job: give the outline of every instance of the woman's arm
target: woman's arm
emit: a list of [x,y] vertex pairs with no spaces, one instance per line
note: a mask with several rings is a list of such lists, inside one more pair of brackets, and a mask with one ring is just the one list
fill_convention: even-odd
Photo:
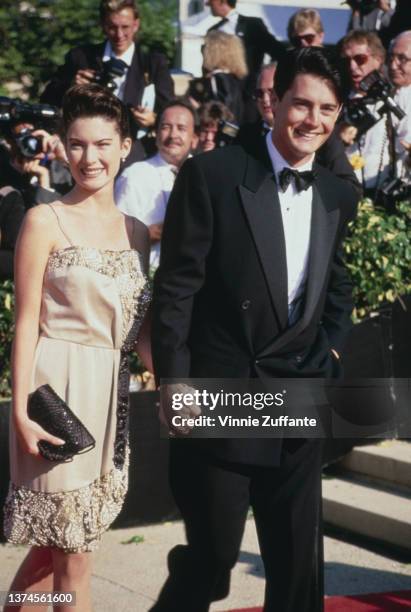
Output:
[[43,279],[49,254],[53,247],[53,220],[50,212],[45,205],[39,205],[26,213],[16,245],[15,256],[15,334],[12,351],[12,414],[17,433],[23,450],[34,455],[39,455],[37,444],[39,440],[47,440],[53,444],[60,444],[64,442],[49,434],[27,417],[27,402],[32,371],[34,354],[39,334],[39,324]]

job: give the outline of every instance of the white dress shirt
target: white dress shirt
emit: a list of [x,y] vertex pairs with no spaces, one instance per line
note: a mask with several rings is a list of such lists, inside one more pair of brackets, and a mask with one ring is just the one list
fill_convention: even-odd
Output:
[[[137,162],[126,168],[122,174],[117,178],[115,186],[115,198],[118,208],[123,212],[137,218],[148,226],[157,223],[163,223],[169,198],[174,182],[176,174],[175,166],[168,164],[159,153],[153,157],[141,162]],[[160,241],[151,245],[150,260],[150,266],[158,267],[160,255]]]
[[[302,313],[303,299],[306,287],[310,241],[313,187],[297,192],[293,179],[284,193],[279,187],[278,192],[285,239],[288,287],[288,310],[289,324],[296,322]],[[279,186],[279,175],[283,168],[292,168],[301,172],[311,170],[314,157],[304,165],[293,168],[281,155],[272,141],[272,132],[268,132],[266,136],[266,142],[277,184]]]
[[116,55],[112,49],[110,41],[107,41],[105,45],[103,56],[103,62],[109,61],[112,58],[120,59],[127,64],[127,68],[122,76],[116,77],[113,80],[117,86],[113,92],[116,97],[123,101],[124,92],[127,72],[131,65],[135,48],[135,44],[133,43],[129,46],[127,50],[121,55]]
[[236,33],[236,29],[239,15],[237,11],[233,9],[226,15],[225,19],[227,19],[227,21],[221,25],[218,29],[218,31],[224,32],[232,35]]

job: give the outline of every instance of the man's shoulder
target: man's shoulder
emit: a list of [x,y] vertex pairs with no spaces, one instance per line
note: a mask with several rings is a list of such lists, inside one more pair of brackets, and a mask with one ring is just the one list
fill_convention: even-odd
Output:
[[263,21],[260,17],[247,16],[243,15],[239,15],[238,20],[237,29],[243,30],[249,32],[259,32],[262,30],[266,30],[266,27]]
[[337,176],[327,168],[316,163],[314,167],[317,177],[317,183],[322,193],[327,200],[328,205],[335,205],[346,210],[349,216],[354,213],[359,199],[359,194],[350,182]]
[[89,43],[80,45],[69,50],[66,56],[66,59],[74,59],[80,57],[98,57],[102,56],[105,44],[105,41],[93,44]]
[[206,172],[224,171],[229,167],[234,167],[238,164],[244,163],[248,155],[242,145],[237,144],[216,149],[210,152],[201,153],[186,161],[185,164],[191,166],[195,166]]

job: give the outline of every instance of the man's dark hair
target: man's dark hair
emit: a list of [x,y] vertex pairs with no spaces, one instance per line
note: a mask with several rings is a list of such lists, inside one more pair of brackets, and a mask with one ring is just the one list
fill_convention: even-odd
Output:
[[350,89],[350,79],[347,60],[338,56],[336,52],[331,49],[327,49],[316,47],[307,47],[305,48],[289,50],[279,61],[277,67],[274,82],[274,89],[277,96],[281,100],[285,94],[291,87],[295,79],[298,74],[307,74],[316,76],[327,81],[333,90],[339,102],[343,103],[348,96]]
[[226,0],[227,3],[230,7],[235,8],[237,1],[238,0]]
[[175,107],[180,107],[184,108],[189,111],[193,118],[194,128],[196,130],[198,126],[198,116],[196,111],[188,100],[184,98],[177,98],[170,101],[166,104],[157,118],[157,129],[160,124],[162,117],[167,109]]
[[134,0],[101,0],[99,9],[101,22],[104,22],[106,17],[112,13],[116,13],[122,10],[127,9],[131,9],[133,12],[135,20],[139,18],[139,10],[137,4]]

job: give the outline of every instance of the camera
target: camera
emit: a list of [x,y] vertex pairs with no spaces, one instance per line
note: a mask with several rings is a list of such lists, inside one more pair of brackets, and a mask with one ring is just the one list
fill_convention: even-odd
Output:
[[94,75],[93,82],[98,84],[112,92],[116,89],[117,85],[114,78],[122,77],[124,75],[127,65],[124,61],[116,58],[111,58],[110,60],[103,62],[103,68]]
[[200,78],[195,78],[190,81],[188,89],[188,95],[201,105],[215,98],[213,93],[210,79],[203,77],[198,77]]
[[[343,122],[356,127],[358,131],[357,130],[356,141],[386,114],[390,113],[396,116],[400,120],[405,117],[405,113],[394,100],[392,96],[392,87],[390,83],[382,77],[378,71],[374,70],[362,80],[359,86],[360,90],[365,93],[365,97],[350,99],[344,107],[342,118]],[[384,103],[377,109],[373,109],[368,105],[373,105],[378,102]]]
[[[28,158],[32,158],[42,150],[42,145],[41,138],[33,136],[33,130],[41,128],[47,128],[59,117],[59,110],[55,107],[44,104],[31,104],[23,101],[2,96],[0,99],[0,131],[7,137],[12,138],[22,156]],[[27,127],[22,129],[18,134],[14,134],[12,129],[16,124],[26,122],[36,126],[32,129]]]
[[239,131],[239,126],[231,122],[227,121],[220,121],[216,135],[215,140],[216,147],[223,147],[232,144],[236,138]]
[[376,200],[376,204],[383,207],[390,213],[395,213],[397,202],[411,198],[411,185],[406,183],[402,178],[389,176],[382,184],[378,190]]

